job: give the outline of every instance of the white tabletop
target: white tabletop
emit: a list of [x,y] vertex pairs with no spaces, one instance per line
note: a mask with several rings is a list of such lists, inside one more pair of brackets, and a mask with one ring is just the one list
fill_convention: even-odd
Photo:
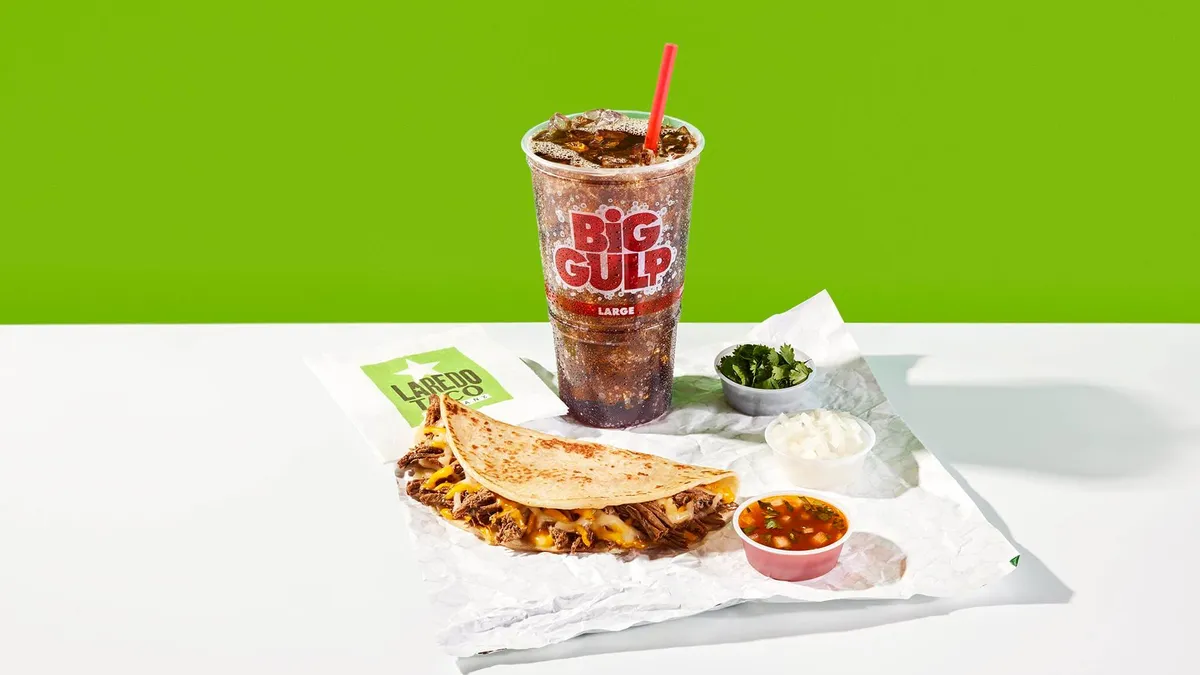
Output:
[[[488,673],[715,672],[773,672],[786,663],[813,672],[960,673],[1191,672],[1195,619],[1200,590],[1200,326],[855,325],[853,331],[887,393],[930,449],[959,477],[990,519],[1022,549],[1020,568],[993,586],[957,599],[744,606],[619,633],[586,636],[544,649],[454,660],[437,651],[408,537],[402,528],[394,481],[302,362],[303,355],[433,330],[434,325],[395,325],[0,327],[0,673],[358,673],[453,673],[488,667]],[[545,324],[491,324],[487,331],[522,355],[552,366],[552,347]],[[699,345],[742,336],[747,325],[687,324],[680,342]]]

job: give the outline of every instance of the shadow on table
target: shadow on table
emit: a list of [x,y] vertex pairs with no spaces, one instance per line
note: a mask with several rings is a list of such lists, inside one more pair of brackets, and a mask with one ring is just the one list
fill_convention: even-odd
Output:
[[[1169,432],[1153,414],[1117,392],[1086,386],[1035,385],[1026,387],[912,387],[906,383],[906,373],[918,357],[869,357],[876,378],[904,417],[929,418],[930,438],[916,430],[993,525],[1012,541],[1020,553],[1019,567],[1012,574],[986,588],[955,598],[916,597],[909,600],[844,600],[797,604],[748,603],[678,620],[649,625],[618,632],[590,634],[538,649],[500,652],[457,660],[460,671],[466,673],[496,665],[530,663],[598,654],[750,641],[851,630],[924,618],[977,607],[1029,604],[1060,604],[1070,602],[1073,592],[1036,555],[1015,541],[1001,517],[950,464],[966,462],[1095,477],[1114,476],[1137,472],[1166,459],[1162,454]],[[712,395],[705,386],[692,395]]]
[[[905,375],[921,358],[915,355],[866,356],[870,369],[892,405],[920,440],[943,462],[975,464],[1091,478],[1121,477],[1152,472],[1170,459],[1166,453],[1173,432],[1166,422],[1152,410],[1119,391],[1088,385],[1040,384],[989,386],[909,385]],[[719,379],[712,376],[678,376],[673,383],[674,414],[693,406],[707,409],[703,428],[684,428],[685,433],[713,433],[733,438],[758,439],[769,418],[755,418],[749,423],[725,404]],[[556,392],[554,373],[532,360],[524,362]],[[631,429],[637,432],[655,432],[660,421]],[[676,414],[671,423],[681,423]]]
[[556,374],[546,368],[536,361],[526,358],[521,358],[522,362],[536,374],[543,383],[557,395],[558,390]]
[[907,373],[921,358],[911,355],[867,357],[873,373],[894,407],[918,437],[943,463],[984,465],[1087,478],[1123,477],[1153,472],[1170,459],[1166,454],[1173,431],[1157,413],[1122,392],[1095,386],[1056,383],[988,386],[908,385]]

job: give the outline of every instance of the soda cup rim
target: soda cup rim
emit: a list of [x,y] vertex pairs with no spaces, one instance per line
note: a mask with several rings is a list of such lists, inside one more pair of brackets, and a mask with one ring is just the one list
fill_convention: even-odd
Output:
[[[604,176],[634,176],[642,174],[650,174],[667,173],[696,159],[704,147],[704,136],[694,125],[674,116],[664,115],[664,122],[676,126],[686,126],[696,140],[696,146],[686,154],[668,161],[654,164],[615,168],[593,167],[581,167],[549,161],[535,154],[532,150],[532,137],[548,126],[549,120],[537,124],[525,133],[521,140],[521,146],[530,162],[544,168],[581,175]],[[639,119],[649,118],[649,113],[642,111],[616,110],[621,114]],[[584,114],[584,111],[565,115],[571,118]]]

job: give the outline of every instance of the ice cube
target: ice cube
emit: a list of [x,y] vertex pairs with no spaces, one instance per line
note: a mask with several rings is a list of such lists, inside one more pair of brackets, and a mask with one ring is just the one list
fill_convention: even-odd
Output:
[[620,131],[601,129],[595,133],[595,140],[599,147],[606,149],[616,148],[626,139],[628,135]]
[[617,111],[606,109],[601,109],[595,111],[596,128],[600,130],[607,129],[616,129],[623,125],[627,118]]
[[571,119],[566,116],[556,112],[549,121],[547,129],[562,131],[569,131],[572,127]]

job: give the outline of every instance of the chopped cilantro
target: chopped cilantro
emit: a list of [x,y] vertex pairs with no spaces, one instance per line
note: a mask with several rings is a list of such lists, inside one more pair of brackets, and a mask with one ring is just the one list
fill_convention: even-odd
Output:
[[719,370],[727,378],[741,385],[762,389],[782,389],[797,385],[807,380],[812,371],[806,363],[795,359],[794,349],[788,343],[776,350],[763,345],[744,344],[735,348],[733,352],[722,358],[719,364]]

